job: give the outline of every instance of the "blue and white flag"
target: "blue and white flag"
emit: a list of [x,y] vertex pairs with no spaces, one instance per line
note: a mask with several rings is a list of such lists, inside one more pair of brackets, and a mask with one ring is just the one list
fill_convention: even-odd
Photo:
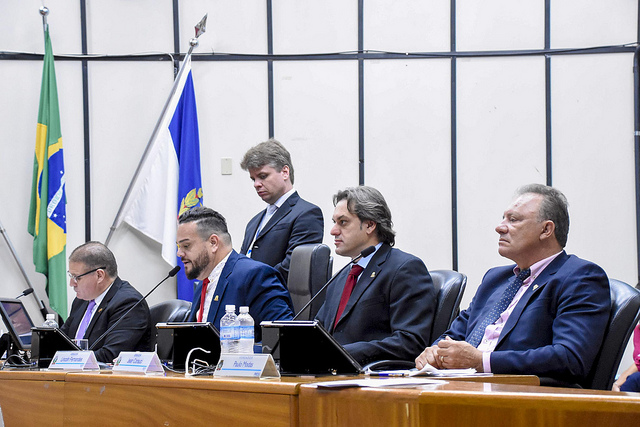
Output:
[[[162,258],[172,266],[179,265],[183,267],[182,263],[176,256],[176,241],[177,219],[180,214],[196,206],[202,205],[202,191],[198,126],[194,87],[191,69],[191,61],[190,56],[183,65],[175,91],[162,118],[155,138],[151,143],[151,148],[125,205],[121,219],[152,239],[162,244]],[[178,280],[177,297],[191,302],[193,295],[193,281],[188,280],[182,271],[176,276]]]

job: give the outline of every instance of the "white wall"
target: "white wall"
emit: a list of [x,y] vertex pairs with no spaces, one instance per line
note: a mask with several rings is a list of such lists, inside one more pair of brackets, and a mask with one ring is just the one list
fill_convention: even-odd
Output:
[[[552,56],[551,71],[553,181],[569,198],[572,223],[567,250],[602,265],[609,275],[635,285],[637,281],[633,140],[632,53]],[[451,138],[451,60],[447,58],[365,60],[364,97],[365,183],[379,188],[387,198],[394,217],[398,247],[422,257],[430,269],[452,268]],[[467,306],[484,272],[491,266],[509,263],[497,254],[495,227],[517,186],[533,182],[545,183],[545,65],[543,56],[458,58],[456,88],[459,269],[470,277],[463,305]],[[274,61],[274,134],[291,150],[296,172],[296,187],[305,198],[321,206],[325,216],[325,242],[330,244],[331,195],[341,188],[358,184],[358,63],[352,60]],[[259,61],[193,61],[193,67],[199,118],[205,203],[226,215],[235,246],[238,250],[247,220],[264,207],[238,163],[246,149],[268,138],[267,62]],[[173,82],[173,64],[167,61],[89,62],[89,103],[91,154],[91,238],[104,240]],[[44,298],[44,278],[34,271],[27,221],[42,62],[1,60],[0,71],[0,167],[2,171],[0,218],[39,294]],[[87,1],[88,50],[95,55],[173,52],[172,4],[171,0]],[[328,53],[357,50],[358,13],[356,0],[279,0],[273,2],[274,54]],[[399,0],[370,0],[364,7],[364,49],[399,52],[449,52],[450,2]],[[489,0],[482,2],[456,2],[457,51],[544,49],[544,5],[538,1]],[[181,51],[185,52],[195,24],[208,11],[208,26],[196,53],[267,54],[266,0],[192,0],[179,3]],[[551,1],[551,48],[577,48],[629,43],[637,39],[637,3],[620,0],[606,1]],[[81,63],[59,59],[56,63],[67,178],[68,252],[84,241],[84,165]],[[170,269],[160,257],[159,247],[123,224],[111,242],[122,275],[144,294]],[[38,0],[0,0],[0,51],[44,52]],[[56,56],[81,52],[79,2],[49,0],[51,36]],[[0,240],[0,296],[12,297],[26,287],[6,244]],[[175,296],[172,284],[166,284],[149,298],[152,304]],[[220,158],[233,158],[233,175],[221,176]],[[31,314],[39,322],[34,300],[26,299]]]

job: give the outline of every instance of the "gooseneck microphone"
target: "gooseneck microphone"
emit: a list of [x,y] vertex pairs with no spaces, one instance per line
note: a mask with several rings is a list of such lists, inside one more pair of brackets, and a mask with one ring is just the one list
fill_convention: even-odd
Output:
[[171,277],[175,276],[181,268],[180,266],[176,266],[169,272],[167,276],[163,279],[153,288],[144,296],[139,300],[126,312],[91,345],[88,350],[93,350],[99,342],[101,342],[121,321],[135,308],[143,301],[153,292],[164,282]]
[[21,293],[21,294],[14,298],[17,299],[18,299],[24,296],[26,296],[34,292],[34,290],[33,288],[29,288],[25,290]]
[[341,274],[343,270],[362,259],[372,254],[375,250],[375,246],[369,246],[363,250],[360,254],[355,257],[346,265],[340,270],[326,283],[322,287],[293,318],[292,320],[296,320],[305,310],[328,286],[331,283]]

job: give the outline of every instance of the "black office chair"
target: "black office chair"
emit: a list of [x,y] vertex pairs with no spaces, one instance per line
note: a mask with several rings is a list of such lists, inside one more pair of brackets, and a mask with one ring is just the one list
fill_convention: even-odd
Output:
[[182,322],[187,320],[191,307],[191,302],[178,299],[173,299],[164,301],[149,308],[152,327],[152,340],[155,346],[157,336],[157,331],[156,324],[166,322]]
[[[296,314],[329,279],[332,273],[332,261],[331,252],[328,246],[324,244],[305,244],[295,248],[292,253],[287,286],[293,302],[294,310]],[[325,296],[323,292],[299,317],[300,320],[309,320],[314,318],[325,300]]]
[[164,301],[149,308],[152,325],[163,322],[181,322],[186,320],[191,308],[191,302],[178,299],[173,299]]
[[[434,270],[430,272],[437,294],[437,304],[433,319],[431,335],[427,345],[429,345],[449,329],[450,325],[460,312],[460,303],[466,287],[467,280],[467,276],[461,273],[451,270]],[[411,368],[415,367],[415,361],[387,360],[372,362],[363,369],[372,371],[384,369],[398,369]]]
[[458,315],[460,311],[460,303],[466,287],[467,279],[467,275],[451,270],[434,270],[430,272],[435,287],[438,289],[436,310],[433,321],[431,336],[429,341],[429,345],[448,330],[453,321]]
[[614,279],[610,279],[610,289],[612,306],[611,313],[604,340],[590,373],[585,384],[585,388],[604,390],[611,390],[619,365],[627,344],[634,329],[640,319],[640,291],[621,281]]

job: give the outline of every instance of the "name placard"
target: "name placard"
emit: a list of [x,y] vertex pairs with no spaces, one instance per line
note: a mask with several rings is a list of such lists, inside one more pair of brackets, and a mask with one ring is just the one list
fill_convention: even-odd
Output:
[[124,373],[133,373],[149,375],[160,375],[164,374],[164,370],[158,357],[156,352],[121,352],[115,362],[112,371],[115,373],[119,372]]
[[214,377],[243,377],[266,378],[280,378],[280,374],[275,364],[271,354],[234,354],[222,353],[214,373]]
[[48,368],[49,370],[78,371],[76,370],[91,371],[99,370],[99,367],[93,351],[57,351],[54,356]]

